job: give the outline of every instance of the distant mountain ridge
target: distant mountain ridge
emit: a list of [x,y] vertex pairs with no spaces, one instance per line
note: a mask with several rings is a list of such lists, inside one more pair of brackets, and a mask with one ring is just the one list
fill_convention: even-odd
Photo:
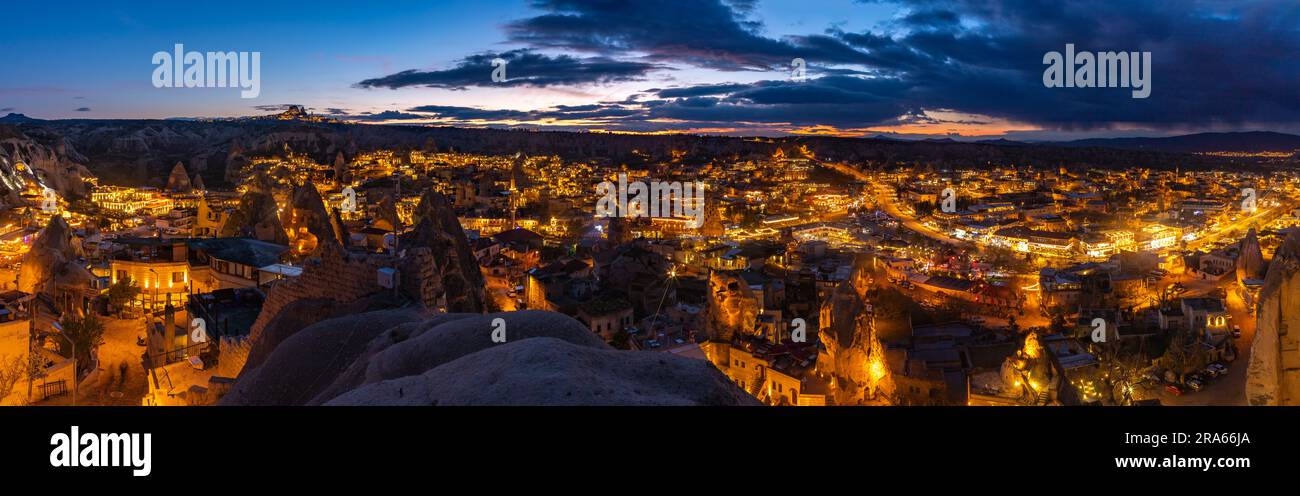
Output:
[[1122,149],[1185,153],[1226,152],[1275,152],[1300,151],[1300,136],[1268,131],[1201,133],[1167,137],[1107,138],[1098,138],[1051,143],[1052,145],[1071,147],[1098,147]]
[[212,187],[231,186],[242,164],[257,156],[283,153],[286,149],[305,154],[320,163],[331,163],[341,153],[346,157],[376,149],[415,149],[488,154],[521,153],[646,166],[684,152],[689,163],[701,164],[714,160],[758,160],[780,153],[790,156],[806,152],[818,160],[848,163],[873,168],[926,165],[954,168],[1000,167],[1004,165],[1085,168],[1123,168],[1135,166],[1172,170],[1272,167],[1294,165],[1300,153],[1285,158],[1195,155],[1189,153],[1208,151],[1283,151],[1300,150],[1300,136],[1267,132],[1239,133],[1209,133],[1167,138],[1092,139],[1061,143],[1021,142],[992,138],[974,142],[940,137],[912,140],[881,134],[869,137],[797,136],[758,138],[684,134],[648,135],[516,129],[438,127],[344,123],[305,119],[259,118],[216,120],[104,119],[40,120],[12,113],[0,119],[0,136],[26,137],[47,136],[64,140],[69,150],[78,150],[85,160],[75,160],[108,184],[163,186],[162,182],[178,161]]

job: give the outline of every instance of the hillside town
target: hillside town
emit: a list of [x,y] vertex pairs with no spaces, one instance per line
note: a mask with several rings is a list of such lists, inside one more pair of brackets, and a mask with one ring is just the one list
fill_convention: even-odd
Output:
[[[682,151],[636,163],[521,153],[462,153],[430,141],[421,147],[313,154],[284,145],[248,151],[235,142],[226,153],[225,189],[208,189],[204,177],[178,161],[160,186],[108,185],[86,171],[75,171],[78,188],[51,189],[46,178],[61,171],[29,165],[21,152],[2,156],[9,196],[3,250],[0,396],[5,404],[200,405],[219,403],[254,361],[262,361],[292,308],[320,308],[321,317],[347,315],[346,308],[413,304],[440,313],[542,311],[568,315],[611,348],[706,361],[756,401],[772,405],[1183,405],[1288,404],[1298,401],[1288,357],[1296,349],[1276,327],[1294,318],[1293,265],[1300,251],[1300,177],[1291,172],[1002,166],[967,169],[921,164],[901,168],[821,159],[807,147],[778,147],[769,155],[698,157]],[[654,202],[633,195],[611,213],[597,210],[602,185],[646,184]],[[280,117],[301,118],[301,108]]]

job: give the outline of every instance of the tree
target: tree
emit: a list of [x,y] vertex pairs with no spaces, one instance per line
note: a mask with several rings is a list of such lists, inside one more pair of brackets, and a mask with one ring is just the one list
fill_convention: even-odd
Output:
[[72,316],[65,316],[61,323],[64,332],[56,334],[60,353],[66,355],[71,355],[75,347],[76,358],[78,369],[85,369],[90,367],[94,349],[103,341],[104,326],[93,313],[79,319]]
[[141,293],[141,288],[128,276],[124,276],[112,285],[108,290],[107,295],[110,305],[120,313],[123,308],[137,297]]
[[26,362],[21,355],[10,358],[0,358],[0,404],[12,393],[18,381],[27,375],[27,366]]
[[1104,390],[1099,393],[1106,394],[1111,403],[1115,405],[1132,405],[1134,389],[1144,380],[1143,371],[1147,369],[1149,362],[1140,348],[1137,352],[1125,352],[1120,343],[1112,342],[1094,346],[1094,350],[1097,354],[1104,373],[1100,382]]

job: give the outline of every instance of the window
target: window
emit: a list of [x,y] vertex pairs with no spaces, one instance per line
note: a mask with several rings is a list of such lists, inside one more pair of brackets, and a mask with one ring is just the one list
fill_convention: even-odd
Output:
[[126,271],[124,270],[117,270],[116,273],[116,280],[120,281],[126,279],[128,276]]
[[173,283],[185,283],[185,274],[182,270],[182,272],[172,272],[171,278]]

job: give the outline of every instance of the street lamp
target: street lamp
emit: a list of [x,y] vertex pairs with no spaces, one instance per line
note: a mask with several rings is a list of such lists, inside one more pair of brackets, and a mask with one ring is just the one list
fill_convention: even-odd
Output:
[[62,325],[57,321],[52,323],[52,327],[61,335],[71,343],[72,352],[73,378],[74,383],[73,402],[73,406],[77,406],[78,393],[79,377],[77,366],[76,341],[65,333]]
[[154,275],[154,293],[153,297],[151,301],[151,312],[156,312],[157,308],[157,304],[158,288],[161,282],[160,277],[154,269],[150,268],[147,270]]

